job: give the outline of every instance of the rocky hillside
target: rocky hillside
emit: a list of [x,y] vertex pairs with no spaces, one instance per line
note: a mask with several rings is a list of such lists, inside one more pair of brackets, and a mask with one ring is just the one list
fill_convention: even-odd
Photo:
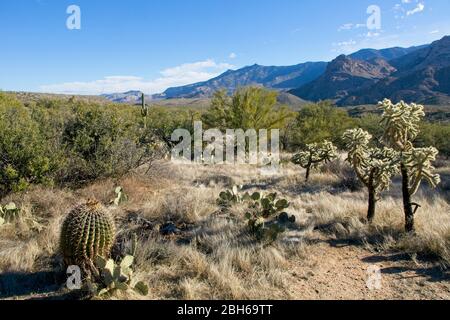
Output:
[[351,92],[357,89],[361,89],[368,88],[397,70],[385,60],[381,58],[377,58],[367,61],[353,59],[345,55],[341,55],[334,60],[329,64],[325,73],[317,79],[297,89],[289,92],[303,99],[311,101],[316,101],[329,99],[334,100],[340,100],[348,97]]
[[324,75],[311,83],[290,92],[304,99],[315,101],[326,99],[333,99],[340,105],[353,105],[374,104],[385,98],[389,98],[395,101],[403,100],[409,102],[416,102],[426,104],[441,105],[450,104],[450,35],[433,43],[429,46],[421,47],[401,57],[387,61],[378,58],[364,62],[350,57],[339,57],[331,63]]
[[324,71],[327,65],[327,62],[309,62],[292,66],[262,66],[257,64],[236,70],[229,70],[217,77],[207,81],[186,86],[171,88],[167,89],[163,94],[153,96],[156,98],[164,98],[168,99],[179,98],[189,98],[210,97],[216,91],[223,88],[227,89],[230,93],[241,87],[253,85],[282,90],[287,90],[301,86],[319,77]]

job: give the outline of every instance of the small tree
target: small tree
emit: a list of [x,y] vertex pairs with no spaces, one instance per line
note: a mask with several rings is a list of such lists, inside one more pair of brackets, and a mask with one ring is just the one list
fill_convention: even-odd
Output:
[[400,169],[402,177],[402,185],[403,201],[405,217],[405,226],[406,232],[410,232],[414,231],[414,215],[420,206],[412,201],[412,197],[417,191],[422,180],[425,179],[434,188],[440,181],[439,175],[432,173],[434,169],[430,162],[435,160],[439,151],[433,147],[427,148],[414,148],[413,143],[420,131],[420,123],[425,115],[423,105],[412,104],[408,104],[402,101],[394,105],[390,100],[386,99],[378,104],[383,111],[382,120],[382,124],[384,128],[383,141],[386,145],[400,152]]
[[369,144],[372,137],[369,133],[362,129],[347,130],[342,137],[348,151],[348,156],[347,160],[354,169],[358,177],[367,188],[369,196],[368,201],[368,207],[367,220],[371,223],[375,217],[376,205],[380,198],[381,193],[389,188],[392,176],[398,171],[398,155],[393,149],[385,148],[370,148]]
[[337,157],[337,148],[329,141],[326,140],[321,143],[315,143],[306,145],[306,149],[296,154],[292,159],[292,163],[299,165],[306,170],[306,174],[305,181],[308,182],[310,174],[311,169],[320,166],[320,165],[331,161]]
[[264,129],[270,130],[273,129],[279,129],[284,127],[288,119],[292,117],[293,113],[286,108],[278,106],[277,98],[278,92],[258,87],[246,87],[238,89],[232,96],[228,95],[226,91],[222,90],[216,92],[213,97],[210,109],[202,115],[202,121],[210,128],[217,128],[222,130],[229,129],[244,129],[242,130],[253,129],[257,130]]

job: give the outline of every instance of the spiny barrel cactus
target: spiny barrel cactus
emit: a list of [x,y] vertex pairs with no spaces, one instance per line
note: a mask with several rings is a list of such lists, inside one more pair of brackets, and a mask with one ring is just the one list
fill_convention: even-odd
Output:
[[61,232],[60,246],[66,265],[78,265],[88,276],[95,272],[94,260],[98,256],[108,258],[115,238],[115,227],[114,222],[104,207],[95,200],[90,200],[86,203],[78,206],[72,210],[64,221]]
[[305,176],[306,183],[309,179],[311,169],[320,165],[320,164],[329,162],[336,158],[337,158],[337,148],[329,141],[326,140],[321,143],[315,143],[306,145],[306,149],[296,154],[292,159],[292,163],[299,165],[306,170],[306,178]]
[[434,169],[430,163],[436,159],[438,152],[434,147],[426,148],[414,148],[413,141],[420,132],[420,123],[425,115],[423,106],[415,104],[408,104],[403,101],[394,105],[390,100],[386,99],[378,105],[383,110],[382,123],[384,130],[383,141],[385,145],[394,149],[400,152],[400,159],[399,164],[402,177],[402,188],[405,217],[405,228],[406,232],[410,232],[414,231],[414,217],[419,205],[412,202],[412,197],[417,191],[420,185],[422,179],[427,180],[433,188],[440,182],[439,176],[432,173]]
[[372,137],[370,134],[362,129],[354,129],[348,130],[344,133],[343,137],[348,153],[347,161],[351,164],[362,183],[367,187],[369,195],[368,211],[367,218],[369,222],[372,222],[375,216],[376,202],[379,200],[381,192],[389,188],[392,176],[398,172],[398,153],[392,149],[386,148],[372,148],[368,146]]

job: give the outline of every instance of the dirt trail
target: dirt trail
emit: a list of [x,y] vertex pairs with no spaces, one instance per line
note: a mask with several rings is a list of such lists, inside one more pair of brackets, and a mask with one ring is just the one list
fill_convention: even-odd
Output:
[[[342,299],[361,299],[365,300],[378,299],[450,299],[450,275],[442,273],[438,268],[427,264],[415,263],[407,255],[391,254],[375,254],[363,248],[324,240],[310,246],[308,255],[309,259],[301,264],[292,264],[293,271],[292,276],[293,283],[290,287],[290,293],[294,299],[304,299],[308,300],[321,299],[329,300]],[[379,268],[381,279],[379,288],[376,281],[378,277],[375,268]]]

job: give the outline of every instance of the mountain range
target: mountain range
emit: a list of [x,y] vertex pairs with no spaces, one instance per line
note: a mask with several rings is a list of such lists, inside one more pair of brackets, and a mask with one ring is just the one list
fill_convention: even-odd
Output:
[[[309,101],[332,100],[339,105],[352,105],[375,104],[386,97],[396,101],[401,100],[426,104],[450,104],[450,35],[439,40],[427,45],[405,48],[396,47],[379,50],[371,49],[364,49],[349,55],[341,55],[330,62],[308,62],[290,66],[262,66],[257,64],[236,70],[230,70],[210,80],[185,86],[169,88],[165,92],[148,97],[155,100],[168,99],[210,98],[216,90],[225,89],[230,93],[234,92],[237,88],[247,86],[260,86],[281,91],[280,100],[295,100],[298,104],[304,100]],[[139,91],[131,91],[123,94],[103,95],[107,99],[117,102],[135,102],[140,101]]]

